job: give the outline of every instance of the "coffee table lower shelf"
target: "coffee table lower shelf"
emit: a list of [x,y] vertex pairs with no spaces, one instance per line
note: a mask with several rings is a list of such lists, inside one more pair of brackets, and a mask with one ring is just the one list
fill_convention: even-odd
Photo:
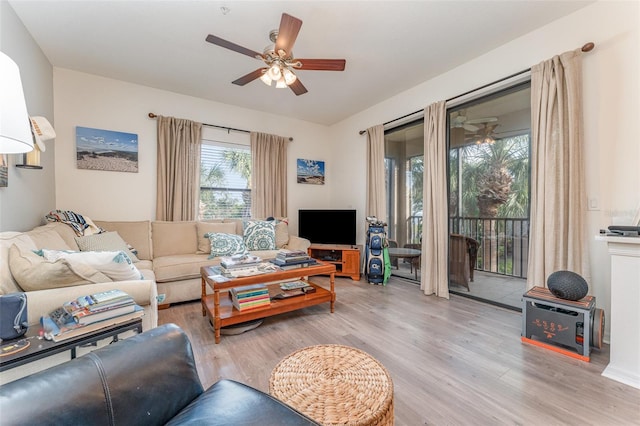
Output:
[[206,296],[202,301],[206,312],[214,327],[216,339],[216,343],[219,343],[220,337],[220,328],[257,319],[260,319],[284,313],[289,312],[324,303],[331,303],[331,312],[334,313],[333,302],[335,299],[331,292],[318,285],[310,283],[308,284],[316,288],[316,292],[308,294],[296,296],[285,299],[272,299],[275,295],[282,292],[278,284],[267,285],[272,300],[270,306],[253,310],[245,311],[240,311],[234,308],[228,293],[224,293],[220,299],[220,315],[219,322],[215,318],[215,293]]
[[[315,265],[303,268],[267,273],[259,275],[232,279],[226,282],[218,283],[210,278],[213,271],[208,267],[201,267],[202,289],[201,299],[203,316],[207,316],[214,328],[216,344],[220,342],[221,328],[228,326],[285,313],[324,303],[330,303],[330,312],[333,313],[336,298],[335,291],[335,265],[319,261]],[[260,283],[266,283],[271,300],[270,306],[248,311],[239,311],[233,307],[228,292],[231,288]],[[292,280],[300,280],[315,288],[315,292],[282,299],[273,299],[276,295],[283,292],[279,283]],[[330,288],[326,289],[310,281],[314,275],[329,275]],[[206,290],[207,286],[213,290],[213,294],[207,294]]]

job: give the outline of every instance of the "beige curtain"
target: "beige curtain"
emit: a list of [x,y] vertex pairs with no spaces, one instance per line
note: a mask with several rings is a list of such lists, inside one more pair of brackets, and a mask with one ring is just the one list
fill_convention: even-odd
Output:
[[169,117],[157,116],[157,195],[156,220],[175,221],[196,219],[199,205],[199,184],[202,124],[188,120]]
[[250,132],[252,165],[251,186],[251,203],[252,217],[258,218],[275,217],[287,217],[287,139],[283,137],[264,133]]
[[569,270],[581,275],[588,281],[588,260],[585,217],[586,205],[584,178],[582,129],[582,100],[581,57],[582,53],[579,49],[554,57],[531,68],[532,151],[531,160],[531,221],[527,287],[546,286],[547,276],[558,270]]
[[374,216],[383,221],[387,221],[386,198],[385,176],[384,155],[384,129],[383,125],[378,125],[367,129],[367,168],[366,209],[365,216]]
[[424,128],[424,143],[423,216],[422,235],[421,288],[426,295],[432,294],[449,299],[448,282],[448,209],[446,163],[447,159],[446,138],[446,110],[445,101],[440,101],[425,107]]

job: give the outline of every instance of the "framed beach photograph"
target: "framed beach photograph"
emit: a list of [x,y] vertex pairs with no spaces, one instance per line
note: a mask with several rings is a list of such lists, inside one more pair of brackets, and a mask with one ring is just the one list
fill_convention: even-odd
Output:
[[297,183],[324,185],[325,181],[325,162],[323,161],[301,159],[297,159]]
[[130,133],[98,129],[76,126],[76,147],[77,165],[78,169],[84,169],[108,171],[131,172],[138,173],[138,135]]
[[7,154],[0,154],[0,187],[7,187],[8,185],[8,158]]

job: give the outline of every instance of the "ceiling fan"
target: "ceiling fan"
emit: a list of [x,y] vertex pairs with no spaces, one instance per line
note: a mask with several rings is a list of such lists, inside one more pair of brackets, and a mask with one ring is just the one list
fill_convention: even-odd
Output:
[[469,135],[467,141],[472,142],[476,144],[481,144],[486,143],[491,144],[495,143],[495,135],[496,137],[495,129],[501,125],[497,123],[491,124],[484,123],[482,127],[478,128],[478,130]]
[[307,90],[297,77],[293,70],[344,71],[346,62],[344,59],[304,59],[294,58],[292,49],[302,24],[301,20],[283,12],[279,28],[270,32],[269,37],[274,44],[266,47],[263,53],[257,52],[220,38],[211,34],[207,36],[206,41],[219,46],[263,61],[265,66],[241,77],[231,83],[243,86],[256,79],[260,78],[265,84],[279,88],[289,87],[297,96],[304,94]]
[[469,120],[466,115],[464,109],[457,112],[456,116],[451,118],[450,125],[451,128],[463,128],[468,131],[472,132],[476,132],[482,128],[475,125],[476,124],[481,124],[498,121],[498,117],[488,117],[473,119]]

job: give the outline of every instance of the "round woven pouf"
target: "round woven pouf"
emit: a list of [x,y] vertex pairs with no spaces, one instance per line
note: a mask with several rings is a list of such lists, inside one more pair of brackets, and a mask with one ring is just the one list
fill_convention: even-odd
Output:
[[273,370],[270,379],[270,394],[324,425],[393,425],[393,385],[390,375],[382,364],[366,353],[358,349],[340,345],[317,345],[298,350],[282,360]]

